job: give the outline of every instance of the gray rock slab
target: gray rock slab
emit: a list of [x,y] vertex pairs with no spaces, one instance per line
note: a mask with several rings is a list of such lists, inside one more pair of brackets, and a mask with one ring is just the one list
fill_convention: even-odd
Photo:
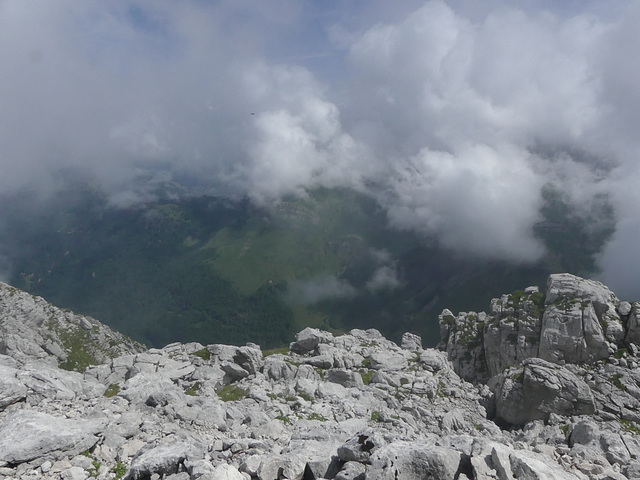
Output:
[[363,380],[361,375],[357,372],[341,369],[333,369],[327,371],[325,375],[325,381],[335,383],[343,386],[347,388],[352,388],[354,387],[359,388],[364,386]]
[[376,351],[370,355],[371,364],[371,368],[378,370],[393,371],[406,369],[408,365],[408,361],[402,353],[390,351]]
[[196,453],[196,447],[185,442],[169,442],[148,448],[144,449],[132,460],[130,469],[127,473],[125,479],[136,480],[144,478],[148,478],[155,474],[162,475],[177,473],[180,466],[190,455]]
[[22,463],[36,459],[49,460],[56,459],[66,456],[74,456],[94,446],[99,439],[95,435],[105,429],[107,423],[107,419],[81,420],[61,418],[35,411],[22,409],[10,412],[0,425],[0,460],[9,463]]
[[595,413],[595,402],[589,386],[583,381],[564,367],[539,359],[527,359],[522,368],[511,368],[499,377],[495,391],[496,401],[496,413],[499,418],[514,425],[522,425],[529,421],[538,419],[546,420],[550,414],[565,415],[586,415]]
[[362,464],[357,462],[346,462],[342,468],[335,476],[335,480],[364,480],[365,478],[366,467]]
[[153,405],[164,405],[172,402],[185,403],[185,397],[184,392],[178,387],[167,377],[159,373],[154,373],[142,372],[137,375],[129,379],[125,384],[124,388],[118,395],[128,400],[133,404],[146,403],[150,398]]
[[0,409],[24,399],[27,394],[27,389],[23,382],[17,379],[19,371],[14,368],[4,366],[0,366]]
[[246,480],[245,476],[235,467],[229,464],[219,464],[208,476],[207,474],[205,478],[208,480]]
[[547,458],[529,451],[513,451],[510,455],[510,462],[514,478],[524,478],[532,480],[578,480],[581,478],[574,474],[565,470],[558,464]]
[[393,480],[397,479],[410,480],[454,480],[458,472],[462,454],[452,449],[424,444],[416,444],[405,442],[395,442],[382,448],[371,457],[371,465],[367,465],[366,474],[367,480]]

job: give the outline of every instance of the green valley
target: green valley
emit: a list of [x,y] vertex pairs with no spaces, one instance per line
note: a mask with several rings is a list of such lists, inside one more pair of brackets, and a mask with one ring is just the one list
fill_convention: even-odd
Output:
[[[261,208],[244,199],[234,201],[211,196],[183,197],[169,196],[137,207],[117,208],[109,206],[105,197],[87,186],[76,186],[59,191],[45,209],[26,206],[4,213],[2,245],[14,258],[12,283],[53,303],[95,317],[139,341],[158,347],[175,340],[242,344],[252,340],[267,349],[289,343],[294,332],[311,325],[339,333],[354,328],[377,328],[394,339],[406,331],[418,332],[430,346],[438,342],[437,317],[443,307],[465,310],[482,309],[487,297],[528,284],[541,284],[552,269],[563,268],[563,251],[553,251],[536,265],[513,265],[506,262],[461,258],[442,248],[435,239],[390,228],[384,211],[369,197],[351,190],[317,189],[301,200],[292,198]],[[567,236],[561,247],[571,253],[572,266],[593,268],[592,255],[611,232],[605,230],[592,239],[583,256]],[[540,227],[536,233],[553,247],[564,218],[555,205],[550,205],[555,228]],[[466,291],[465,298],[454,298],[454,292]],[[573,230],[579,224],[571,217]],[[577,243],[585,236],[578,232]]]

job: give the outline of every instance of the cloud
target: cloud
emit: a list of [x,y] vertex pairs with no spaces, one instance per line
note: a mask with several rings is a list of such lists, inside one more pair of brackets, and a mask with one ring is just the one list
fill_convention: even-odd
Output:
[[347,282],[331,275],[323,275],[312,279],[292,284],[290,291],[290,301],[308,304],[313,304],[325,300],[350,298],[356,295],[356,289]]
[[401,284],[397,277],[397,272],[395,268],[391,266],[382,266],[377,269],[370,280],[366,284],[367,289],[373,292],[381,290],[391,290],[399,287]]
[[397,266],[397,261],[393,259],[391,255],[388,251],[384,250],[370,249],[371,260],[378,265],[371,277],[365,284],[365,288],[371,292],[376,292],[382,290],[391,290],[401,287],[401,282],[398,277]]
[[620,222],[617,235],[601,258],[605,274],[631,278],[637,261],[620,261],[621,252],[631,252],[639,230],[629,191],[637,182],[638,128],[640,124],[637,54],[640,7],[627,0],[605,9],[600,2],[501,1],[412,1],[390,7],[388,2],[373,1],[363,14],[359,2],[318,3],[278,0],[267,5],[249,1],[183,2],[136,0],[113,2],[61,0],[57,2],[6,0],[0,2],[0,194],[12,193],[27,185],[50,189],[60,171],[81,169],[108,192],[117,206],[147,200],[157,184],[176,180],[199,191],[248,196],[263,204],[319,186],[348,186],[370,194],[387,210],[392,225],[435,235],[444,245],[461,254],[528,262],[539,258],[544,249],[532,236],[533,225],[540,220],[541,188],[550,182],[566,192],[574,206],[590,205],[592,196],[609,194]]

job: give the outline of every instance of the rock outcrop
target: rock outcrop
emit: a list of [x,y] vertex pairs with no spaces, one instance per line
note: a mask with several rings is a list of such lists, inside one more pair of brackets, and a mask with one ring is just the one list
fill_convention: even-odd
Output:
[[471,381],[485,381],[512,366],[519,365],[528,358],[540,358],[556,364],[593,364],[608,358],[618,350],[625,347],[636,336],[635,308],[627,302],[622,302],[605,286],[599,282],[583,279],[570,274],[554,274],[549,277],[546,295],[542,294],[536,286],[491,300],[490,313],[463,312],[455,316],[447,309],[439,317],[441,336],[440,348],[446,351],[456,370],[464,379]]
[[542,420],[547,421],[552,414],[566,416],[589,415],[595,413],[595,402],[589,386],[582,380],[566,369],[562,367],[537,358],[531,358],[524,361],[522,367],[511,367],[497,377],[495,389],[496,405],[496,417],[501,420],[514,425],[523,425],[533,420]]
[[563,274],[550,278],[546,295],[533,288],[492,300],[490,313],[441,314],[442,349],[423,349],[419,336],[404,334],[400,347],[374,330],[354,330],[340,336],[310,328],[301,331],[289,348],[263,352],[257,344],[238,346],[173,343],[161,349],[145,349],[92,319],[68,313],[1,283],[0,288],[0,329],[3,349],[0,355],[0,478],[221,480],[420,479],[542,478],[575,479],[635,478],[640,474],[640,373],[635,372],[638,362],[636,304],[621,302],[603,285]]

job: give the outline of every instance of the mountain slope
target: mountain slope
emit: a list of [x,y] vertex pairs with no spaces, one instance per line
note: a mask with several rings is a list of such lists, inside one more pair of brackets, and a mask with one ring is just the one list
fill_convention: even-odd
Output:
[[[175,197],[173,190],[162,199],[132,208],[111,208],[104,197],[90,188],[77,186],[59,191],[44,210],[9,201],[17,207],[4,212],[1,243],[9,258],[14,258],[12,283],[57,304],[103,319],[108,324],[149,345],[161,346],[174,340],[236,343],[259,341],[267,347],[287,344],[295,331],[310,325],[337,332],[371,325],[395,340],[405,331],[419,332],[430,346],[438,341],[437,314],[446,306],[461,310],[481,309],[485,298],[529,284],[542,283],[551,271],[567,270],[580,274],[594,270],[594,256],[613,230],[609,223],[594,229],[595,222],[577,215],[560,195],[549,194],[545,212],[548,221],[536,227],[537,236],[549,246],[549,254],[535,265],[521,265],[456,256],[440,246],[435,239],[390,228],[384,211],[370,198],[353,191],[318,189],[304,199],[288,199],[267,207],[257,207],[245,200],[235,201],[214,197]],[[464,298],[453,292],[465,290]]]

